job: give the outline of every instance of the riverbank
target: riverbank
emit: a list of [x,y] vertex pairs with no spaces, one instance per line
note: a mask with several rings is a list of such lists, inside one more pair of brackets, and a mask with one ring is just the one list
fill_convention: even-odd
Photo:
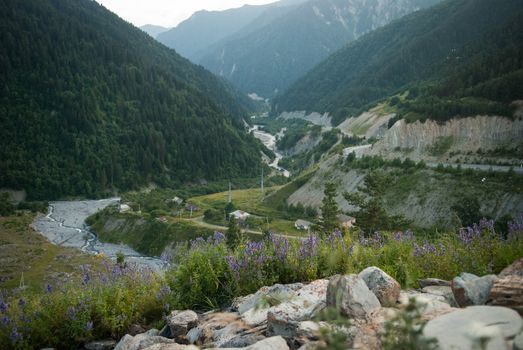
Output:
[[59,246],[75,248],[94,255],[102,255],[115,260],[118,253],[122,253],[125,257],[126,261],[150,268],[157,271],[166,268],[166,263],[159,258],[143,256],[128,246],[123,244],[104,243],[99,240],[96,234],[89,229],[85,222],[88,217],[109,206],[119,202],[119,197],[99,200],[65,201],[49,202],[49,213],[45,216],[40,216],[36,218],[32,225],[33,228],[44,236],[53,244]]

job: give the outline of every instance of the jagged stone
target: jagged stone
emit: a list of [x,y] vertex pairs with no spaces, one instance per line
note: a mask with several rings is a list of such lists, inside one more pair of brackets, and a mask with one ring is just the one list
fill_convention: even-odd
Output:
[[192,329],[187,333],[186,337],[189,343],[199,345],[221,347],[239,347],[251,345],[264,338],[262,332],[263,328],[254,328],[249,326],[241,319],[237,313],[223,313],[218,313],[208,314],[203,316],[198,326]]
[[317,312],[325,307],[325,298],[328,284],[328,280],[324,279],[314,281],[308,284],[278,285],[269,288],[264,287],[254,294],[247,298],[243,298],[241,303],[237,304],[237,309],[245,323],[251,326],[255,327],[265,323],[269,312],[279,312],[290,320],[295,321],[300,321],[311,318]]
[[490,291],[489,300],[489,304],[491,305],[508,307],[518,312],[523,316],[523,276],[516,274],[512,274],[504,277],[495,279],[495,280]]
[[404,290],[406,291],[401,291],[399,301],[399,306],[405,306],[409,304],[409,300],[412,299],[420,306],[420,310],[422,314],[422,318],[425,320],[429,320],[442,315],[446,314],[455,310],[447,301],[444,296],[420,292],[412,290]]
[[[239,348],[221,348],[219,349],[236,350],[240,349],[249,350],[289,350],[289,347],[286,342],[283,338],[279,336],[267,338],[247,347]],[[217,349],[219,348],[214,348]]]
[[151,346],[144,349],[145,350],[201,350],[197,347],[192,345],[185,345],[174,343],[169,344],[165,344],[161,343],[163,344],[155,344]]
[[445,299],[446,302],[450,304],[450,306],[454,307],[458,307],[458,305],[454,297],[454,295],[451,287],[449,286],[427,286],[422,289],[423,294],[424,293],[441,296]]
[[465,309],[461,309],[436,318],[428,322],[423,332],[424,336],[428,338],[435,338],[438,342],[439,348],[444,349],[467,350],[474,348],[482,338],[489,340],[484,349],[491,350],[508,349],[508,344],[507,340],[512,338],[520,332],[523,325],[521,317],[513,310],[501,307],[485,306],[472,306]]
[[451,287],[456,301],[460,307],[464,307],[474,305],[484,305],[487,301],[494,281],[496,277],[495,275],[489,275],[481,277],[467,273],[462,273],[461,275],[453,279]]
[[356,275],[336,275],[330,279],[327,291],[327,306],[336,308],[342,315],[351,318],[368,318],[372,312],[378,310],[381,306],[379,301],[375,295],[371,291],[363,280]]
[[174,344],[174,340],[169,339],[155,335],[151,332],[147,332],[145,333],[139,334],[134,337],[128,334],[123,337],[118,343],[114,349],[115,350],[142,350],[156,344]]
[[434,278],[427,278],[425,279],[419,279],[418,282],[419,285],[421,289],[422,289],[429,286],[446,286],[450,287],[452,282]]
[[523,276],[523,258],[517,260],[503,270],[501,272],[498,276],[499,277],[505,277],[513,275]]
[[382,306],[394,306],[399,298],[401,287],[399,283],[396,280],[380,269],[376,267],[368,267],[359,273],[359,277],[364,280],[370,290],[376,295]]
[[176,310],[171,312],[171,314],[166,317],[166,322],[170,329],[172,338],[175,338],[186,335],[188,331],[197,326],[198,322],[198,316],[195,312],[191,310],[187,310],[181,311]]
[[116,345],[116,341],[112,340],[105,340],[93,341],[85,344],[84,347],[87,350],[112,350]]

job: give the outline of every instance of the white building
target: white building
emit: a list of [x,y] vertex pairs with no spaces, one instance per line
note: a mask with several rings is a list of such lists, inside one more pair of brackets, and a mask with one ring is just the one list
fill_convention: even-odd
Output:
[[229,218],[233,218],[239,221],[245,221],[251,214],[241,210],[236,210],[236,211],[229,213]]

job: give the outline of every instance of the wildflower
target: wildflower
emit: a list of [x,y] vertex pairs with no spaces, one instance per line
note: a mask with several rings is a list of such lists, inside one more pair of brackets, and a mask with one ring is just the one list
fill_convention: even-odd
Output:
[[23,308],[24,306],[25,308],[26,302],[23,298],[22,298],[20,298],[18,304],[19,306]]
[[236,260],[233,256],[230,255],[226,257],[226,261],[227,261],[229,267],[233,273],[236,279],[239,279],[240,275],[240,266]]
[[67,314],[69,319],[74,321],[75,319],[76,321],[77,312],[76,308],[72,306],[68,308]]
[[49,284],[47,284],[45,290],[45,292],[49,294],[50,293],[52,292],[52,286]]
[[15,343],[22,339],[22,335],[18,332],[18,330],[16,326],[14,326],[10,334],[10,338],[13,343]]
[[224,242],[226,238],[224,234],[220,232],[216,231],[213,235],[214,245],[218,245],[223,242]]
[[1,320],[1,323],[5,326],[9,325],[11,321],[9,317],[7,316],[3,316]]
[[169,286],[167,285],[163,285],[158,292],[156,297],[157,297],[158,300],[164,299],[163,298],[171,293],[171,290]]
[[92,321],[88,321],[85,326],[85,330],[86,332],[90,332],[93,328],[93,323]]
[[8,308],[8,304],[7,304],[3,301],[1,301],[0,304],[0,313],[4,313],[6,312]]

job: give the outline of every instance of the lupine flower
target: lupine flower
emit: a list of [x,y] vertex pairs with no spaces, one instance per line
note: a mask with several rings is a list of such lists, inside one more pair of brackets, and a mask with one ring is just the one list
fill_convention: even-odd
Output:
[[305,259],[309,258],[312,256],[316,255],[317,251],[317,244],[318,240],[316,236],[315,235],[311,235],[306,239],[301,240],[299,254],[300,258]]
[[76,321],[77,312],[76,308],[72,306],[71,305],[68,309],[67,314],[69,319],[74,321],[75,319]]
[[213,235],[214,245],[218,245],[223,242],[224,242],[226,238],[224,234],[220,232],[216,231]]
[[5,326],[9,325],[11,321],[9,317],[7,316],[3,316],[1,320],[1,323]]
[[52,292],[52,286],[49,284],[47,284],[45,290],[45,292],[49,294],[50,293]]
[[167,285],[163,285],[160,289],[156,296],[158,300],[164,299],[163,298],[171,293],[171,290],[169,286]]
[[26,303],[25,299],[21,298],[20,297],[18,304],[19,306],[23,308],[24,306],[25,308]]
[[18,330],[16,326],[14,326],[10,334],[10,338],[13,343],[15,343],[22,339],[22,335],[18,332]]
[[240,275],[240,266],[236,260],[233,256],[230,255],[226,257],[226,261],[227,261],[229,267],[233,273],[236,279],[239,279]]
[[3,301],[1,301],[0,304],[0,313],[4,313],[6,312],[8,308],[8,304],[7,304]]
[[93,328],[93,323],[92,321],[88,321],[85,326],[85,330],[86,332],[90,332]]

